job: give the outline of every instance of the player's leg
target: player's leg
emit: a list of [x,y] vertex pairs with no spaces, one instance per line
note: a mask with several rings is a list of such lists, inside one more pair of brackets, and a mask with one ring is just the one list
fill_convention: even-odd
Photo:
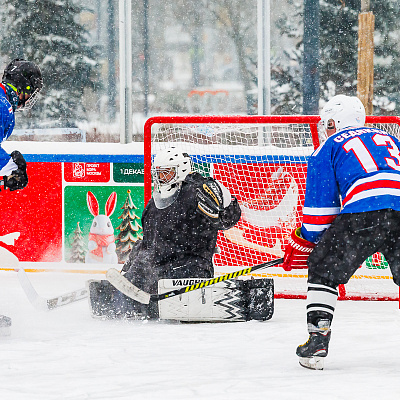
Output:
[[214,270],[211,262],[200,257],[192,257],[184,260],[184,262],[172,262],[170,265],[166,266],[160,275],[160,278],[165,279],[171,279],[175,278],[180,279],[192,277],[211,279],[214,275]]
[[141,304],[126,296],[115,288],[106,280],[89,280],[87,283],[89,306],[90,311],[93,318],[104,319],[129,319],[127,318],[141,319],[143,315]]
[[[339,284],[346,284],[351,277],[365,259],[376,251],[384,242],[386,236],[385,229],[381,227],[386,213],[382,210],[365,213],[353,214],[342,214],[337,217],[315,248],[308,259],[307,323],[309,338],[307,342],[297,348],[296,354],[302,358],[306,358],[304,362],[308,362],[307,358],[313,357],[327,357],[329,343],[331,335],[331,327],[338,294],[337,288]],[[301,364],[310,368],[315,368],[309,365],[304,365],[301,360]]]
[[[163,270],[158,266],[151,264],[146,264],[137,257],[133,257],[130,261],[130,269],[123,275],[132,283],[139,288],[149,293],[157,293],[157,285],[158,281],[162,275]],[[152,319],[150,320],[158,319],[158,311],[157,302],[151,302],[148,304],[142,304],[130,298],[129,308],[133,308],[134,311],[140,319]]]
[[[178,296],[173,296],[162,300],[158,302],[159,312],[159,319],[172,320],[190,322],[233,322],[253,320],[257,320],[266,321],[272,317],[274,310],[274,288],[272,279],[250,279],[248,280],[230,280],[221,282],[182,294]],[[202,278],[195,278],[169,279],[160,279],[158,286],[159,293],[164,293],[201,282]]]
[[[272,317],[274,310],[274,288],[272,279],[256,279],[243,281],[228,281],[219,283],[206,288],[188,292],[180,296],[175,296],[158,302],[158,316],[162,319],[169,319],[192,322],[243,321],[252,319],[265,321]],[[184,264],[172,263],[163,273],[162,278],[158,284],[158,292],[162,293],[189,285],[193,282],[203,279],[210,279],[214,276],[212,265],[205,259],[194,257],[186,260]]]
[[388,235],[386,238],[384,245],[380,247],[377,251],[380,251],[385,257],[388,262],[390,268],[392,273],[394,283],[400,286],[400,211],[391,210],[388,214],[387,222],[385,221],[386,228],[388,231]]

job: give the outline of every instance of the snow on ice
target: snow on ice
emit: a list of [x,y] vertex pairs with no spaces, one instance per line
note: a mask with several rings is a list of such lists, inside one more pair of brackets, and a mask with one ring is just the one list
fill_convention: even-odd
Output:
[[[275,314],[270,321],[258,322],[215,324],[192,324],[148,322],[100,321],[91,318],[86,300],[48,312],[40,312],[34,309],[27,299],[19,284],[16,271],[0,271],[2,287],[0,294],[1,313],[13,317],[12,336],[0,338],[1,354],[1,372],[0,398],[8,400],[101,399],[216,399],[221,400],[294,399],[298,400],[314,398],[333,399],[397,399],[400,391],[400,314],[397,302],[338,302],[334,321],[330,352],[323,371],[310,371],[299,366],[295,351],[296,346],[307,339],[304,300],[276,300]],[[101,279],[102,275],[70,273],[44,272],[28,274],[39,295],[50,297],[83,287],[87,279]]]

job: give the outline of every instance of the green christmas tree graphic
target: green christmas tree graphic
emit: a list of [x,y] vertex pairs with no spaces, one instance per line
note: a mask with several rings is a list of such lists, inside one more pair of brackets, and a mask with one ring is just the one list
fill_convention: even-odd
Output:
[[124,204],[121,208],[124,212],[117,218],[122,220],[120,224],[116,229],[120,231],[116,239],[116,252],[118,256],[120,263],[124,263],[127,259],[131,250],[132,250],[133,246],[138,240],[142,240],[143,238],[142,226],[139,224],[140,218],[136,215],[135,211],[137,208],[134,204],[130,195],[131,191],[127,190],[128,195]]
[[68,262],[75,263],[84,263],[85,261],[85,251],[84,242],[81,229],[80,230],[79,222],[77,222],[77,226],[74,232],[74,235],[72,244],[71,249],[71,254],[70,261]]

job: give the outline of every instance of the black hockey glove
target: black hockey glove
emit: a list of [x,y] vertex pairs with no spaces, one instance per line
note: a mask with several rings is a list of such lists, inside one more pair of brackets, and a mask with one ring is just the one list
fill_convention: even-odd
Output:
[[196,193],[198,202],[198,206],[197,211],[202,214],[207,218],[213,223],[218,223],[220,217],[219,213],[223,210],[223,193],[221,188],[217,182],[212,178],[207,178],[207,180],[203,183],[201,187],[197,188]]
[[17,165],[18,169],[13,171],[9,176],[4,176],[4,184],[5,188],[9,188],[10,191],[12,191],[25,188],[28,183],[28,176],[26,170],[26,162],[22,154],[18,151],[14,151],[11,153],[11,157],[16,165]]

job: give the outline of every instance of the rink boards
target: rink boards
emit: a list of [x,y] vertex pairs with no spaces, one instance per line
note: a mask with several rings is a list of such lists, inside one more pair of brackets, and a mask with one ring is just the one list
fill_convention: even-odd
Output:
[[[140,220],[144,206],[143,193],[143,149],[140,143],[125,145],[116,144],[7,142],[4,147],[6,151],[19,150],[24,154],[28,163],[29,185],[24,190],[12,192],[2,191],[0,198],[0,206],[2,210],[2,224],[0,231],[2,237],[18,232],[19,236],[14,245],[1,243],[3,247],[15,254],[27,269],[41,271],[47,270],[91,273],[95,272],[104,273],[110,266],[108,262],[85,262],[91,225],[94,218],[88,209],[87,194],[90,190],[98,201],[100,214],[104,214],[106,202],[111,193],[115,192],[117,197],[115,210],[110,216],[116,239],[121,230],[117,230],[121,223],[125,203],[130,200],[134,206],[133,213],[138,227],[133,236],[141,234]],[[254,248],[245,247],[235,249],[238,255],[236,265],[228,265],[224,262],[223,253],[232,251],[231,247],[242,245],[230,241],[229,234],[221,233],[218,242],[221,252],[216,258],[216,274],[229,272],[249,265],[247,259],[241,256],[253,251],[254,264],[283,256],[283,245],[278,253],[270,254],[257,252]],[[277,266],[254,276],[274,277],[278,293],[288,292],[301,296],[305,294],[306,271],[302,270],[289,273]],[[391,280],[390,271],[380,259],[369,265],[364,264],[358,273],[364,282],[372,282],[372,292],[384,290],[399,296]],[[278,166],[290,158],[290,162],[302,170],[301,174],[297,173],[297,184],[304,194],[305,180],[300,175],[305,175],[307,157],[281,154],[260,155],[256,161]],[[224,171],[224,163],[254,163],[254,156],[230,155],[221,163],[221,158],[203,154],[195,157],[197,162],[210,162],[214,175],[218,178]],[[252,240],[249,222],[242,219],[237,227],[246,227],[248,240]],[[297,212],[301,213],[302,201],[297,203]],[[264,234],[265,246],[269,246],[268,235]],[[118,261],[121,265],[125,260],[118,254]],[[287,240],[282,237],[282,245]]]

